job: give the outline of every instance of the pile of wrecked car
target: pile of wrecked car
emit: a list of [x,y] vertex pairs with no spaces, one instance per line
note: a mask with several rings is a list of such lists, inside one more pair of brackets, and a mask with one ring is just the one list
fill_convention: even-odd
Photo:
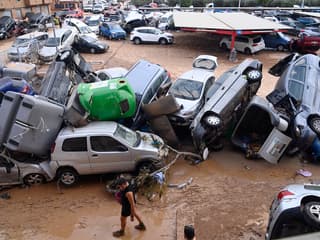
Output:
[[[20,87],[15,91],[10,84],[7,92],[3,94],[0,109],[0,132],[2,171],[8,176],[13,174],[16,182],[36,183],[57,178],[63,185],[70,186],[76,184],[80,175],[143,170],[153,171],[164,165],[168,151],[166,144],[179,148],[179,141],[174,126],[181,126],[189,130],[196,150],[203,160],[207,159],[210,151],[217,151],[223,148],[225,135],[229,132],[231,142],[245,153],[246,158],[263,158],[272,163],[277,163],[285,151],[292,153],[299,151],[309,152],[316,158],[320,157],[319,123],[320,119],[318,112],[316,80],[319,73],[319,57],[311,54],[301,56],[297,54],[290,55],[273,67],[270,72],[280,77],[275,90],[265,99],[256,95],[262,80],[262,63],[254,59],[247,59],[227,71],[216,79],[213,73],[218,65],[216,57],[202,54],[193,61],[193,69],[183,74],[172,84],[170,73],[159,65],[143,60],[138,61],[129,70],[118,68],[93,72],[92,68],[75,49],[63,49],[51,64],[38,89],[29,92]],[[4,67],[5,78],[18,78]],[[27,73],[22,76],[30,80]]]

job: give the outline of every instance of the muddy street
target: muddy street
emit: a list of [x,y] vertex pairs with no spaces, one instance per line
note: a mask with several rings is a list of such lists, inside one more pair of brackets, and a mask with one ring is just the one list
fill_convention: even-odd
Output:
[[[173,240],[180,236],[184,224],[195,224],[197,239],[206,240],[246,239],[255,240],[263,239],[268,221],[269,209],[272,200],[277,191],[287,184],[319,181],[320,166],[305,162],[299,156],[293,157],[284,156],[278,165],[272,165],[262,159],[256,160],[246,160],[243,154],[227,143],[223,151],[210,153],[209,159],[197,165],[191,165],[181,157],[169,171],[168,183],[181,184],[190,180],[190,184],[181,189],[166,187],[161,199],[155,194],[150,202],[145,196],[139,195],[137,199],[139,210],[148,229],[143,233],[134,229],[135,223],[128,222],[125,239],[143,240],[154,239]],[[7,192],[11,199],[0,198],[0,240],[60,240],[65,239],[74,240],[113,239],[112,232],[119,229],[120,206],[112,195],[106,192],[105,185],[108,176],[81,177],[80,184],[71,188],[58,187],[55,182],[29,188],[18,187],[2,190],[0,194]],[[173,79],[191,68],[192,60],[199,55],[206,54],[217,56],[219,65],[215,72],[216,78],[236,63],[228,62],[228,53],[218,48],[219,37],[203,33],[189,33],[175,32],[175,44],[163,46],[159,45],[135,45],[128,41],[106,41],[110,46],[108,53],[95,55],[84,54],[86,60],[92,63],[95,69],[114,67],[123,67],[128,68],[139,59],[145,59],[163,66],[169,71]],[[264,96],[272,90],[278,78],[268,75],[268,69],[287,53],[265,50],[250,57],[259,59],[263,64],[263,80],[257,95]],[[191,140],[187,133],[180,136],[183,150],[193,151]],[[295,171],[302,168],[311,171],[313,175],[307,178],[295,175]],[[237,64],[249,56],[237,54]],[[1,47],[10,46],[8,39]]]

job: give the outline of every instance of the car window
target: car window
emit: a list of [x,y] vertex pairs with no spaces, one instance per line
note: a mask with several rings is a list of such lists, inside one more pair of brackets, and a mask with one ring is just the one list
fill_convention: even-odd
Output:
[[72,30],[70,30],[66,31],[66,32],[63,36],[62,38],[62,42],[66,41],[68,39],[72,32],[70,31]]
[[290,73],[289,78],[295,80],[302,82],[305,82],[306,72],[306,67],[304,66],[294,66]]
[[248,38],[244,37],[239,37],[241,36],[237,37],[236,36],[236,41],[241,42],[249,43],[248,42]]
[[46,35],[41,35],[36,38],[40,41],[43,41],[47,39],[48,39],[48,35],[44,34]]
[[289,80],[288,87],[289,94],[293,97],[298,101],[300,101],[302,100],[304,85],[302,83],[295,81]]
[[128,148],[124,145],[113,138],[112,137],[104,136],[91,136],[90,139],[91,146],[93,151],[100,152],[123,152],[128,151]]
[[65,139],[63,142],[62,147],[62,151],[71,152],[83,152],[87,151],[87,144],[86,137],[76,137],[78,138],[73,138]]
[[110,79],[110,78],[106,73],[102,72],[101,71],[98,75],[98,78],[103,81],[106,80]]
[[123,140],[128,143],[128,145],[135,147],[136,146],[139,144],[139,135],[135,132],[130,129],[118,124],[116,129],[114,133],[114,136],[119,139],[119,138]]
[[261,38],[262,37],[257,37],[253,39],[253,43],[258,43],[262,41]]
[[189,100],[195,100],[200,98],[202,90],[203,84],[202,82],[185,79],[177,79],[169,90],[169,93],[173,95],[174,97]]
[[14,163],[10,161],[5,159],[6,158],[0,157],[0,167],[13,167],[14,165]]

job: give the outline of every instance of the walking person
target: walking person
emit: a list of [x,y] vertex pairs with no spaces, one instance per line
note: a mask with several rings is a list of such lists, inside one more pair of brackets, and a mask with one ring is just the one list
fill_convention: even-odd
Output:
[[124,236],[127,218],[128,217],[130,216],[131,221],[135,221],[134,220],[135,217],[139,223],[139,224],[135,226],[135,228],[142,231],[146,230],[146,228],[141,218],[137,213],[136,208],[136,202],[134,193],[132,187],[128,182],[127,180],[123,178],[119,178],[117,182],[117,186],[120,190],[121,196],[121,206],[122,204],[120,222],[121,222],[121,226],[120,230],[113,232],[113,236],[115,237],[119,237]]

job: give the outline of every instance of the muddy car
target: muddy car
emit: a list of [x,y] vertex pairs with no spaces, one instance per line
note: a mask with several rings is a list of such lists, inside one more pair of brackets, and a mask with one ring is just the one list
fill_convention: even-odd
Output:
[[263,158],[271,163],[278,163],[279,160],[292,140],[288,126],[289,126],[290,118],[285,114],[275,109],[272,104],[262,97],[254,96],[246,108],[232,134],[231,140],[234,145],[238,147],[244,152],[247,159]]
[[131,130],[115,122],[91,122],[86,126],[78,128],[68,127],[61,130],[55,142],[51,156],[50,166],[56,172],[56,176],[60,179],[61,183],[67,186],[73,186],[78,180],[80,175],[98,174],[102,174],[118,172],[147,171],[152,171],[161,167],[164,165],[164,158],[168,152],[163,148],[164,144],[162,139],[156,135],[150,133],[136,132]]
[[0,186],[15,185],[20,184],[35,185],[40,184],[44,182],[52,180],[54,177],[49,167],[49,161],[45,161],[40,163],[30,163],[20,162],[5,156],[0,156]]
[[[288,67],[286,69],[281,75],[274,89],[281,93],[282,97],[274,97],[273,99],[280,99],[284,96],[288,96],[292,99],[291,104],[286,104],[287,108],[278,103],[284,101],[273,101],[270,99],[275,108],[282,109],[284,108],[284,112],[290,117],[291,122],[292,136],[294,140],[293,144],[301,150],[305,150],[309,148],[320,134],[320,117],[319,110],[320,102],[318,80],[320,73],[320,59],[317,55],[308,54],[297,57],[288,63]],[[273,70],[278,69],[274,65]],[[282,65],[285,63],[280,61]]]
[[[275,196],[270,209],[269,222],[267,228],[265,239],[267,240],[276,239],[305,234],[305,233],[318,232],[320,229],[320,186],[315,184],[293,184],[285,187]],[[310,236],[310,239],[317,239]]]
[[171,123],[182,126],[189,126],[197,114],[205,103],[205,97],[207,92],[214,82],[215,78],[213,73],[218,65],[216,57],[208,55],[199,55],[194,61],[192,66],[192,70],[184,73],[173,83],[168,92],[170,94],[174,96],[177,102],[181,105],[181,109],[177,112],[169,116]]
[[193,140],[195,146],[202,156],[204,160],[208,157],[209,149],[216,150],[221,149],[223,145],[220,141],[221,136],[229,126],[231,122],[238,120],[243,112],[247,104],[256,93],[260,86],[262,77],[262,63],[257,60],[251,59],[247,59],[237,66],[232,68],[219,77],[208,91],[206,97],[205,104],[192,123],[190,127]]

